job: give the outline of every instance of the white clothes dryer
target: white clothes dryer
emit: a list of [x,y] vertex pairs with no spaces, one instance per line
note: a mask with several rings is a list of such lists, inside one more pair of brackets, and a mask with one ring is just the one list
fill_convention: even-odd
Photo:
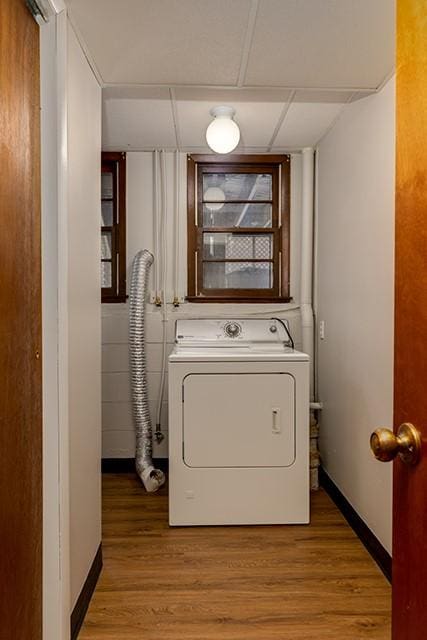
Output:
[[204,319],[200,320],[177,320],[175,346],[169,358],[169,525],[297,524],[309,522],[309,357],[289,346],[288,326],[278,319]]

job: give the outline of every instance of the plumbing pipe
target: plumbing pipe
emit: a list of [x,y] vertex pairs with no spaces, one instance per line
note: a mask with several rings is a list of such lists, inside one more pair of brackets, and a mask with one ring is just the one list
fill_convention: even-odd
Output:
[[147,249],[137,253],[133,262],[130,293],[129,333],[129,345],[132,404],[136,437],[136,451],[135,456],[136,470],[147,491],[154,492],[165,482],[165,477],[162,471],[154,468],[152,456],[152,431],[148,399],[148,385],[146,363],[145,330],[146,323],[145,308],[148,287],[149,271],[154,259],[152,254]]
[[[153,219],[154,243],[154,251],[156,259],[154,274],[154,280],[155,298],[154,302],[157,307],[161,305],[160,288],[159,284],[160,276],[159,245],[160,247],[159,236],[159,229],[160,225],[159,220],[159,181],[158,152],[156,149],[154,152],[153,179],[154,186],[153,205],[153,210],[154,214]],[[158,262],[159,266],[157,266]]]
[[318,399],[318,370],[319,348],[319,337],[317,329],[318,311],[318,239],[319,209],[319,148],[316,146],[315,153],[314,180],[314,209],[313,254],[313,307],[314,329],[314,346],[313,379],[313,386],[314,398]]
[[179,223],[180,201],[180,155],[178,150],[176,150],[175,157],[175,190],[174,223],[173,229],[174,233],[173,243],[174,251],[174,282],[173,303],[174,307],[179,307],[178,285],[179,263]]
[[301,281],[300,294],[301,316],[302,344],[303,351],[310,356],[310,400],[314,399],[313,371],[314,343],[314,323],[312,301],[313,289],[312,285],[313,271],[313,215],[314,193],[314,149],[309,147],[302,150],[302,211],[301,218],[302,222],[301,239]]
[[[154,149],[152,156],[152,165],[153,177],[152,194],[153,202],[152,200],[153,210],[153,252],[157,255],[156,237],[157,221],[157,207],[156,196],[157,198],[156,189],[156,152]],[[154,300],[157,296],[156,286],[157,278],[157,266],[153,264],[153,278]]]
[[161,220],[162,268],[161,272],[162,276],[161,288],[162,306],[161,314],[162,328],[162,360],[161,375],[156,412],[156,423],[155,438],[159,444],[164,438],[161,429],[161,412],[164,393],[167,362],[167,309],[166,298],[167,276],[167,226],[166,222],[167,218],[167,190],[165,152],[161,150],[160,157],[160,175],[161,197]]
[[160,195],[161,205],[160,209],[161,213],[160,238],[159,256],[161,256],[161,275],[160,288],[162,295],[162,302],[166,305],[166,292],[167,270],[167,206],[167,187],[166,168],[165,151],[161,150],[159,154],[160,166]]

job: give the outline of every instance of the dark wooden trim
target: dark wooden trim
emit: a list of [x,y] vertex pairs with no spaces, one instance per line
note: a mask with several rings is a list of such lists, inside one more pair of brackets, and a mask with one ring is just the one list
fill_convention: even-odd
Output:
[[91,566],[87,577],[72,613],[70,622],[71,632],[71,640],[76,640],[77,638],[83,623],[102,568],[103,563],[102,556],[102,543],[101,543],[96,554]]
[[105,303],[126,303],[128,299],[128,295],[125,295],[109,296],[106,295],[102,297],[102,302]]
[[118,265],[117,302],[121,302],[123,297],[126,297],[126,217],[126,154],[122,153],[121,158],[118,162],[118,223],[116,229],[116,242],[118,254]]
[[288,297],[290,293],[290,156],[287,156],[285,161],[281,163],[280,171],[281,177],[281,191],[280,214],[281,244],[280,250],[281,260],[281,296]]
[[289,303],[293,301],[293,297],[259,297],[255,299],[252,297],[245,297],[230,299],[229,297],[211,296],[204,296],[200,295],[198,296],[186,296],[186,300],[189,302],[205,303],[209,302],[222,303],[254,303],[258,304],[261,303],[278,303],[282,304]]
[[[187,176],[188,230],[187,236],[188,243],[187,265],[188,279],[187,300],[199,302],[278,302],[289,302],[289,273],[290,253],[289,249],[290,225],[290,155],[237,155],[225,156],[192,154],[187,156],[188,166]],[[273,234],[273,259],[259,262],[272,262],[273,287],[266,289],[220,289],[216,290],[203,288],[203,269],[206,261],[203,257],[203,233],[222,233],[238,234]],[[259,173],[264,171],[272,176],[272,199],[268,201],[272,207],[272,228],[267,228],[209,228],[203,226],[203,202],[202,185],[203,173],[213,172]],[[233,203],[249,203],[247,200],[232,200]],[[255,262],[250,259],[243,259],[238,262]],[[232,260],[222,260],[227,263]]]
[[390,555],[352,506],[322,467],[319,467],[319,480],[320,484],[325,490],[341,512],[342,514],[377,564],[389,582],[392,582],[392,559]]
[[278,155],[270,154],[234,154],[230,155],[212,154],[189,154],[189,158],[195,163],[201,163],[205,164],[209,163],[216,164],[231,164],[235,163],[244,164],[269,164],[273,165],[282,164],[284,156],[283,154]]
[[249,263],[272,263],[275,261],[271,258],[202,258],[202,261],[208,263],[238,263],[242,262]]
[[197,234],[196,215],[196,164],[192,156],[187,156],[187,255],[188,287],[188,294],[192,296],[196,296],[196,264],[197,260],[196,251]]
[[[102,473],[131,473],[135,472],[135,458],[102,458],[101,465]],[[154,466],[163,471],[168,471],[168,458],[158,458],[153,460]]]
[[[231,233],[234,235],[269,235],[273,234],[277,232],[277,228],[273,227],[268,227],[264,228],[258,227],[221,227],[206,227],[202,230],[206,233]],[[247,259],[241,259],[239,260],[247,261]],[[224,259],[225,261],[229,261],[229,259]]]

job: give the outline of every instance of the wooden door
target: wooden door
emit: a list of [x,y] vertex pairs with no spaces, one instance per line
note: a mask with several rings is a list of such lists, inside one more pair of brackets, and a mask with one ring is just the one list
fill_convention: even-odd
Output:
[[427,5],[426,0],[398,0],[397,25],[397,161],[396,208],[396,276],[395,395],[394,420],[396,429],[402,422],[411,422],[422,434],[422,454],[420,462],[415,467],[407,466],[398,458],[394,463],[393,586],[393,640],[424,640],[427,636]]
[[41,376],[41,276],[40,208],[39,43],[39,28],[23,0],[0,0],[0,377],[0,640],[42,640],[42,438],[41,415],[42,381]]

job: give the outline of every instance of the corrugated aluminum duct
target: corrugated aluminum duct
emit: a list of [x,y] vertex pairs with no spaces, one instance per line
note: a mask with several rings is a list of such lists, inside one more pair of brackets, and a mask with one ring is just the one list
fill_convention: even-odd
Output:
[[154,260],[153,256],[147,249],[137,252],[133,262],[130,295],[129,338],[132,404],[136,436],[136,470],[148,492],[155,492],[165,481],[165,476],[162,471],[154,468],[152,457],[152,429],[148,401],[148,386],[146,366],[145,333],[145,304],[148,288],[148,280],[150,268]]

